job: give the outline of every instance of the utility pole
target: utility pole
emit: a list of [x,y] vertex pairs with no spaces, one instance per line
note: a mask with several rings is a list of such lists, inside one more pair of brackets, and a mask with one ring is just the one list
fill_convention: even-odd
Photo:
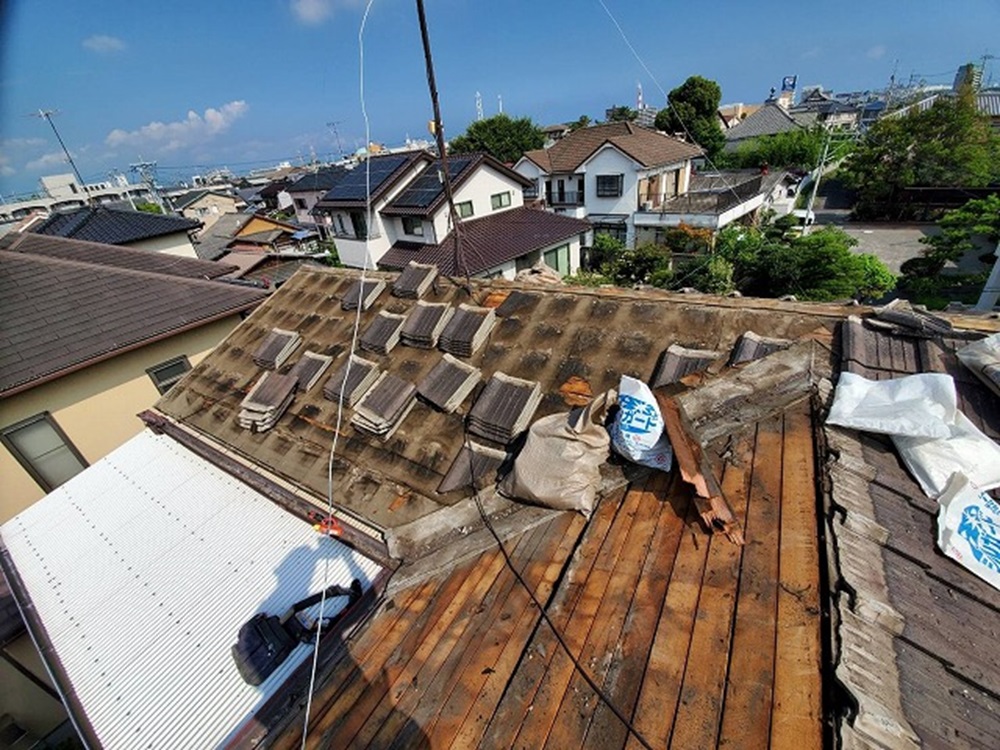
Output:
[[[39,109],[37,113],[32,113],[33,116],[43,119],[49,124],[63,151],[67,160],[71,167],[79,185],[82,189],[85,183],[73,159],[52,119],[52,115],[59,113],[54,110],[47,110]],[[86,193],[87,203],[90,204],[91,200],[90,195]]]
[[483,107],[481,94],[478,90],[475,97],[476,115],[477,122],[484,119]]
[[814,203],[817,195],[819,183],[825,166],[832,138],[832,134],[828,132],[824,147],[813,183],[810,198],[807,204],[802,233],[803,236],[808,235],[812,224],[810,217],[814,218],[813,209]]
[[326,123],[331,130],[337,144],[340,157],[341,160],[346,159],[342,141],[337,127],[340,121],[331,121]]
[[168,205],[164,199],[160,194],[156,182],[157,161],[141,161],[129,165],[130,171],[137,174],[141,182],[146,185],[148,191],[161,210],[164,214],[168,213]]

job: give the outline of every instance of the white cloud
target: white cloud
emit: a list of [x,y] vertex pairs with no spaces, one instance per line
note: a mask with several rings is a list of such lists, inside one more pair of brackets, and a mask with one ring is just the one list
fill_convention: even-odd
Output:
[[876,45],[869,49],[866,56],[870,59],[876,60],[882,58],[885,54],[887,50],[884,45]]
[[65,155],[62,151],[57,151],[44,154],[38,158],[29,162],[25,165],[25,169],[32,171],[48,169],[65,166],[67,163]]
[[43,145],[47,142],[42,138],[29,138],[17,137],[13,138],[3,139],[0,143],[0,148],[7,149],[28,148]]
[[106,138],[104,143],[113,148],[125,146],[145,147],[157,147],[164,151],[171,151],[187,146],[198,144],[206,139],[226,131],[234,122],[245,114],[249,108],[244,100],[235,100],[217,108],[207,108],[202,116],[193,110],[189,110],[185,119],[168,123],[154,121],[135,130],[113,129]]
[[818,46],[815,46],[801,53],[800,58],[803,59],[814,59],[819,57],[822,51],[822,48]]
[[126,47],[125,41],[113,36],[100,34],[98,35],[93,35],[83,40],[82,44],[85,49],[101,54],[110,54],[123,51]]
[[16,170],[10,166],[10,159],[5,155],[0,152],[0,176],[10,176],[15,174]]
[[340,7],[355,6],[360,5],[359,0],[291,0],[291,8],[293,13],[300,22],[311,25],[320,24],[332,15],[335,9]]

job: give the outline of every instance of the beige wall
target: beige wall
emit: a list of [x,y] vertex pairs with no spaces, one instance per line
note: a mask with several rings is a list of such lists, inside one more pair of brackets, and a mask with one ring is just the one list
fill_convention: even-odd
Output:
[[237,213],[236,202],[233,197],[213,194],[209,193],[180,212],[184,217],[201,221],[205,230],[212,226],[223,213]]
[[198,258],[188,234],[183,232],[177,232],[172,234],[148,239],[127,244],[128,247],[194,258]]
[[[154,404],[160,395],[145,369],[185,354],[193,367],[240,322],[239,315],[235,315],[186,333],[121,355],[0,401],[0,428],[48,411],[88,463],[93,463],[141,431],[144,426],[136,415]],[[0,524],[9,519],[46,494],[4,446],[0,446]]]

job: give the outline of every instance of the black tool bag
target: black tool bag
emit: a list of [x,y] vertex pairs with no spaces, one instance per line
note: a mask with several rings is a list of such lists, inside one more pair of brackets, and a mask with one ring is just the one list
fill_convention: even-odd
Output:
[[362,596],[361,582],[355,578],[349,589],[335,584],[324,591],[314,594],[296,603],[282,617],[258,613],[240,627],[236,644],[232,645],[232,654],[240,675],[249,684],[256,686],[261,684],[289,655],[298,643],[312,641],[316,628],[307,628],[295,617],[296,613],[314,605],[324,597],[349,596],[349,602],[341,614]]

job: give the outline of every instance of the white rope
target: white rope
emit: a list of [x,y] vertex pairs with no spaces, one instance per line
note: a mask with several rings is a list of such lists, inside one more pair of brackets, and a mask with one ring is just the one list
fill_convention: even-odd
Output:
[[[366,272],[369,265],[372,210],[370,184],[370,153],[365,161],[366,211],[366,231],[364,241],[364,255],[359,283],[359,291],[351,342],[344,376],[339,394],[334,433],[328,458],[327,473],[327,519],[333,518],[333,465],[343,418],[343,403],[352,365],[352,359],[357,343],[362,309],[364,304]],[[317,672],[320,643],[327,588],[329,584],[329,556],[324,561],[324,579],[317,624],[307,700],[305,711],[301,747],[305,750],[308,736],[311,707]],[[370,125],[365,102],[364,55],[363,36],[369,13],[374,0],[367,0],[365,9],[358,32],[359,56],[359,90],[361,110],[364,120],[366,145],[371,142]]]

